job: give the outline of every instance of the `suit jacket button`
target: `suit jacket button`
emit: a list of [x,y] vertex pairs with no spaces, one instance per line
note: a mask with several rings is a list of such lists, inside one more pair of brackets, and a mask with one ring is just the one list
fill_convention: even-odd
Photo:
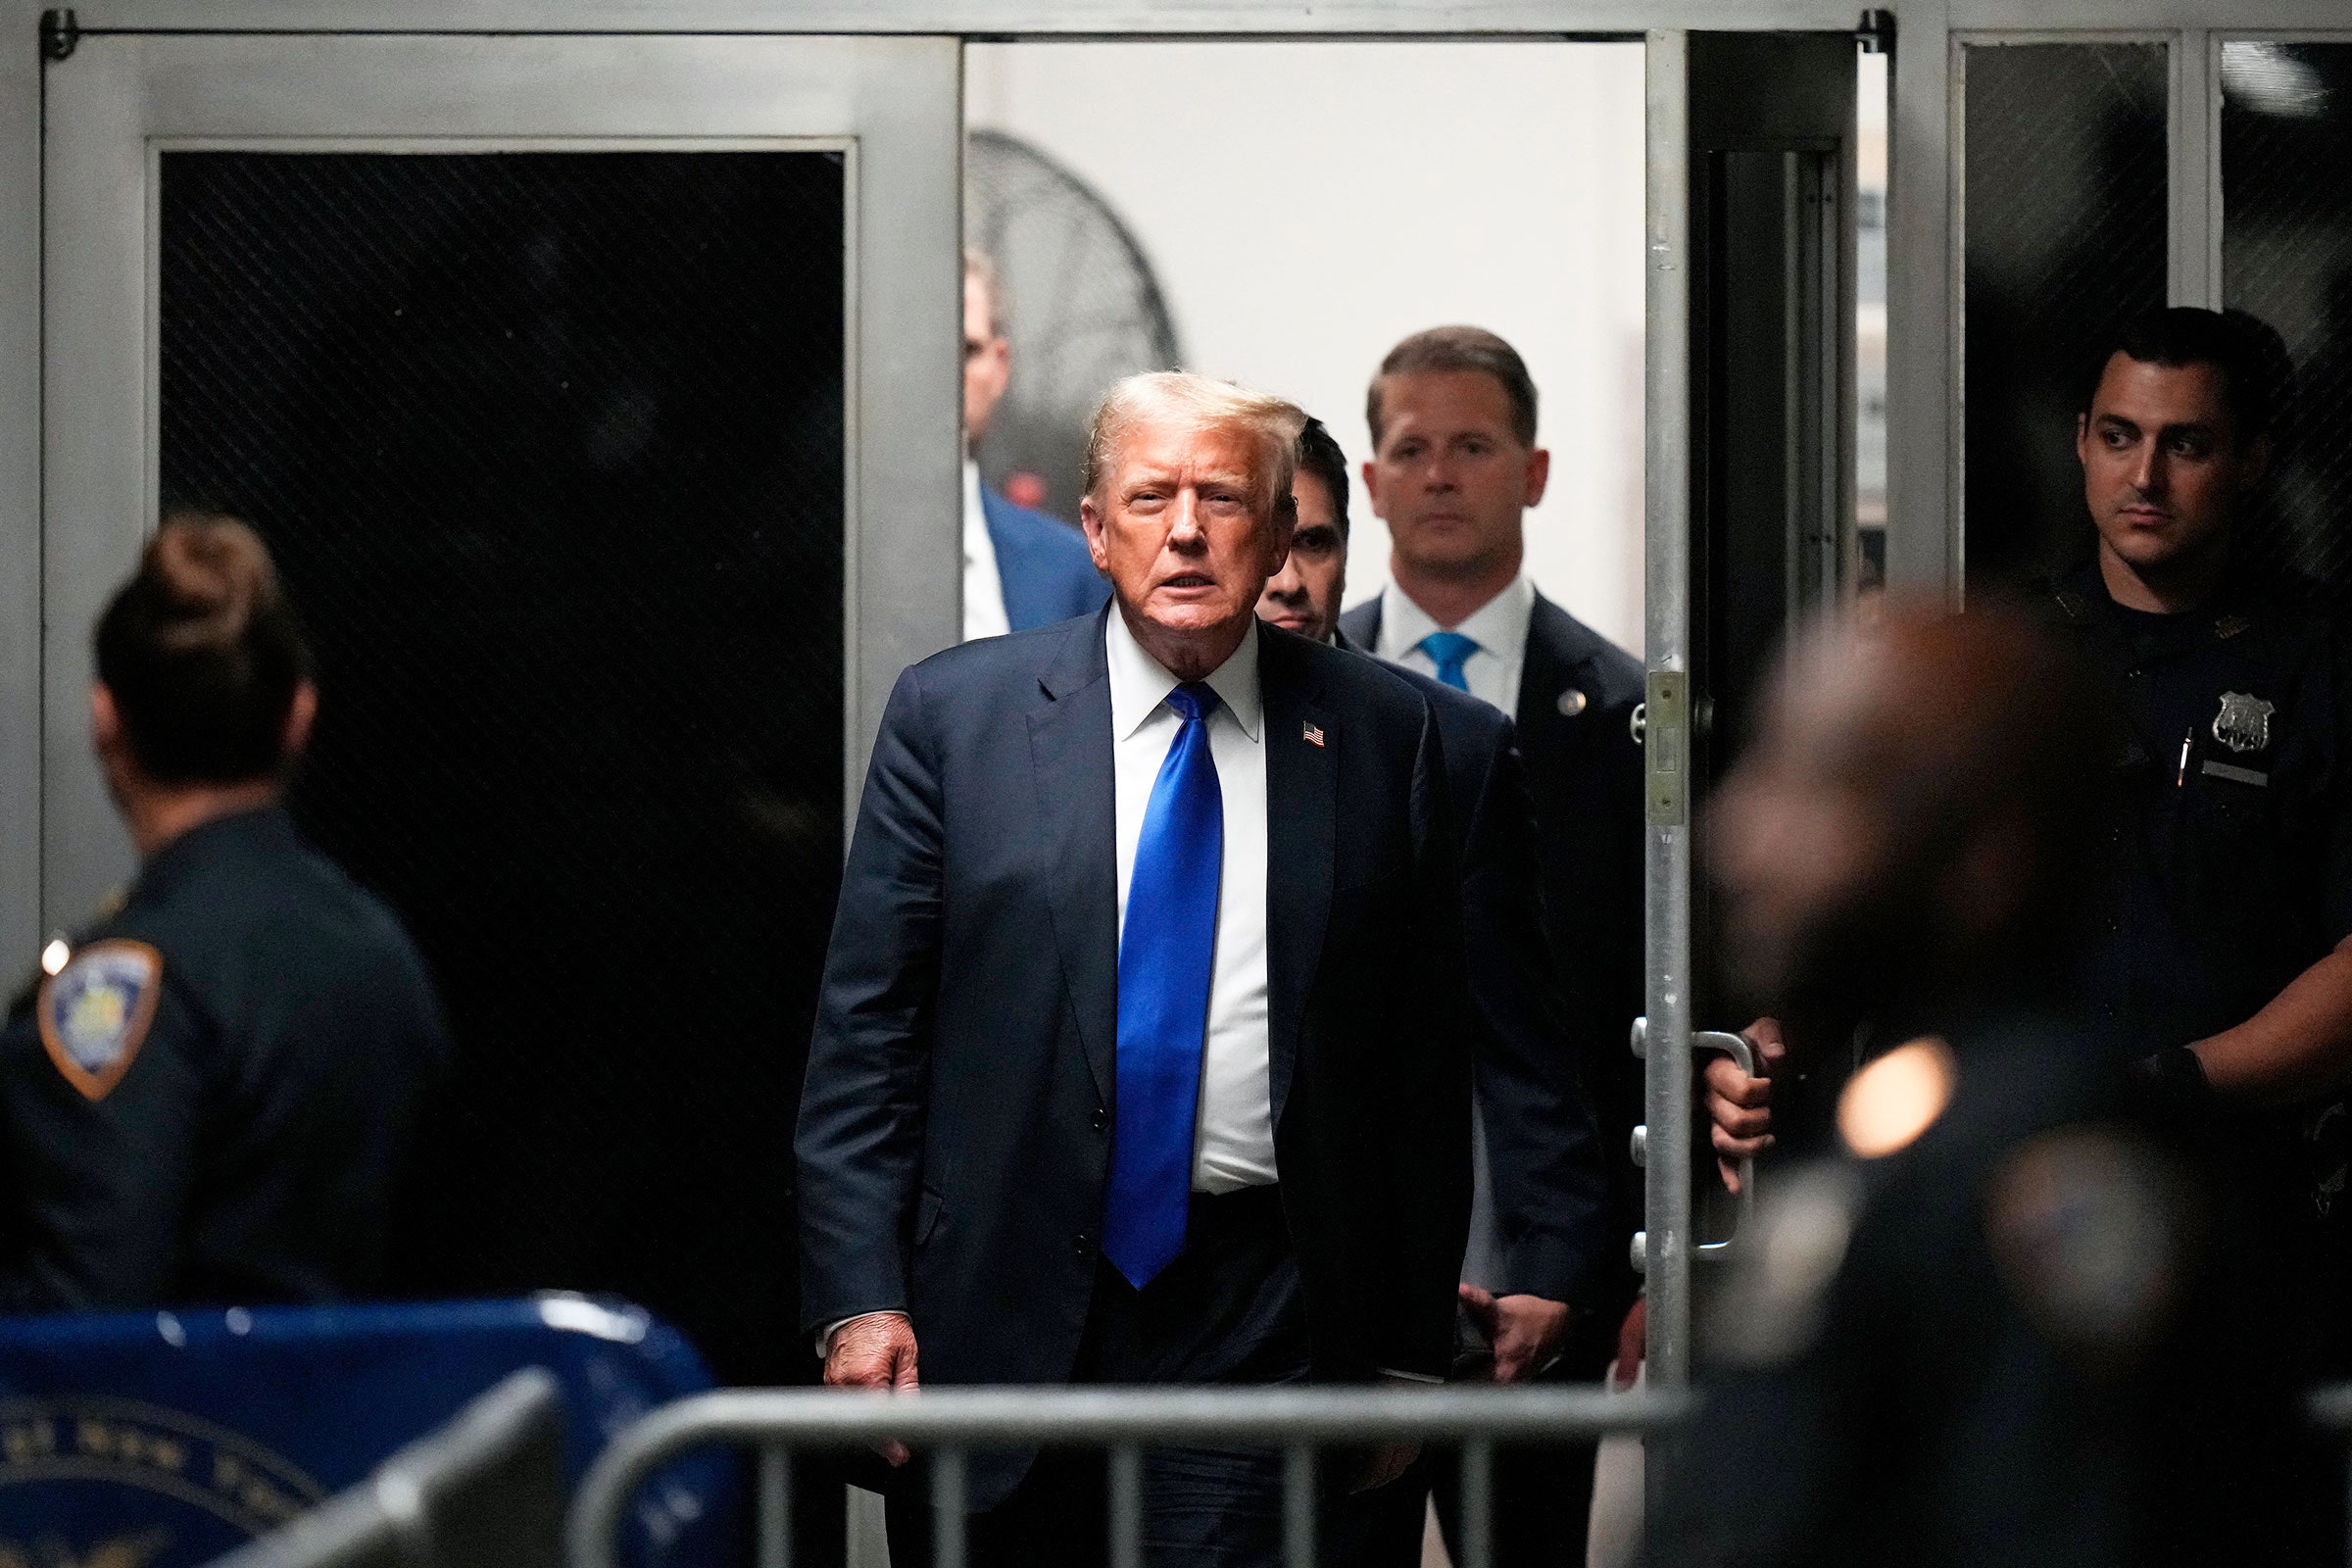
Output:
[[1108,1122],[1107,1112],[1105,1108],[1098,1106],[1093,1112],[1091,1118],[1091,1127],[1098,1132],[1104,1130]]
[[1092,1250],[1092,1239],[1089,1233],[1082,1231],[1074,1235],[1073,1242],[1074,1252],[1083,1257],[1090,1254]]

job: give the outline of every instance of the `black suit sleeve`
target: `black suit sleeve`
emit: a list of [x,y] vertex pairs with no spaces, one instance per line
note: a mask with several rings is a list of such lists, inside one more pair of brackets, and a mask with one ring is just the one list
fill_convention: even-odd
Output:
[[1578,1068],[1576,1045],[1544,938],[1538,848],[1522,760],[1507,729],[1471,803],[1463,862],[1465,940],[1470,987],[1480,1024],[1476,1080],[1488,1154],[1492,1198],[1504,1250],[1502,1292],[1592,1305],[1611,1242],[1610,1179],[1590,1099]]
[[1412,1037],[1426,1046],[1408,1054],[1396,1072],[1394,1190],[1382,1212],[1397,1216],[1397,1288],[1382,1294],[1374,1347],[1378,1369],[1442,1376],[1451,1369],[1455,1334],[1456,1287],[1467,1235],[1471,1195],[1470,1136],[1471,1015],[1462,934],[1460,863],[1447,823],[1449,808],[1444,751],[1436,718],[1426,712],[1413,780],[1415,951],[1422,962]]
[[796,1138],[805,1331],[813,1332],[850,1315],[907,1306],[906,1239],[918,1183],[927,1105],[927,1065],[942,944],[942,778],[919,666],[901,675],[879,729],[855,830],[821,985]]

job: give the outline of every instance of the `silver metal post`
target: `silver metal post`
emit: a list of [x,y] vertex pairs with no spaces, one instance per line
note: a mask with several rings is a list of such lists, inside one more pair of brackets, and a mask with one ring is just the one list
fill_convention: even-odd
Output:
[[1316,1512],[1315,1480],[1316,1451],[1312,1444],[1295,1444],[1286,1450],[1284,1477],[1284,1559],[1289,1568],[1316,1568]]
[[757,1508],[757,1561],[760,1568],[792,1568],[792,1450],[780,1444],[765,1444],[759,1450]]
[[1461,1559],[1456,1568],[1491,1568],[1493,1536],[1492,1445],[1483,1439],[1466,1442],[1460,1449]]
[[1647,665],[1650,673],[1644,743],[1648,797],[1645,949],[1647,983],[1645,1053],[1647,1148],[1645,1211],[1648,1377],[1653,1388],[1679,1389],[1688,1376],[1690,1206],[1689,1159],[1691,1108],[1690,1039],[1690,777],[1688,657],[1690,513],[1690,301],[1688,36],[1683,30],[1658,30],[1646,34],[1646,335],[1645,577]]
[[1114,1444],[1108,1454],[1109,1542],[1111,1568],[1142,1568],[1141,1449],[1132,1443]]
[[933,1568],[964,1568],[966,1556],[966,1470],[964,1450],[956,1446],[940,1448],[933,1457],[932,1478],[933,1530],[934,1534]]

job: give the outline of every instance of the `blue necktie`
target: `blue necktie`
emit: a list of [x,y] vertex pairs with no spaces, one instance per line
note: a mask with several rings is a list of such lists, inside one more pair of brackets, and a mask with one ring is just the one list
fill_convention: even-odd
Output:
[[1183,1249],[1189,1212],[1195,1131],[1216,930],[1223,838],[1221,795],[1206,725],[1219,700],[1207,685],[1178,685],[1165,700],[1182,721],[1153,784],[1136,849],[1118,968],[1115,1128],[1104,1230],[1103,1255],[1139,1290],[1156,1276]]
[[1416,646],[1430,658],[1436,666],[1436,675],[1441,682],[1457,690],[1468,691],[1465,669],[1466,660],[1482,646],[1474,640],[1457,632],[1440,630],[1425,637]]

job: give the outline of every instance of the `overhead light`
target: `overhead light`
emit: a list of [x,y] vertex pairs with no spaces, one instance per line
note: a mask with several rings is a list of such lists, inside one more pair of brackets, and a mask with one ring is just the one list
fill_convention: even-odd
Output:
[[2331,95],[2321,72],[2287,45],[2265,41],[2241,40],[2224,43],[2221,74],[2225,96],[2251,112],[2286,119],[2313,120],[2326,116]]

